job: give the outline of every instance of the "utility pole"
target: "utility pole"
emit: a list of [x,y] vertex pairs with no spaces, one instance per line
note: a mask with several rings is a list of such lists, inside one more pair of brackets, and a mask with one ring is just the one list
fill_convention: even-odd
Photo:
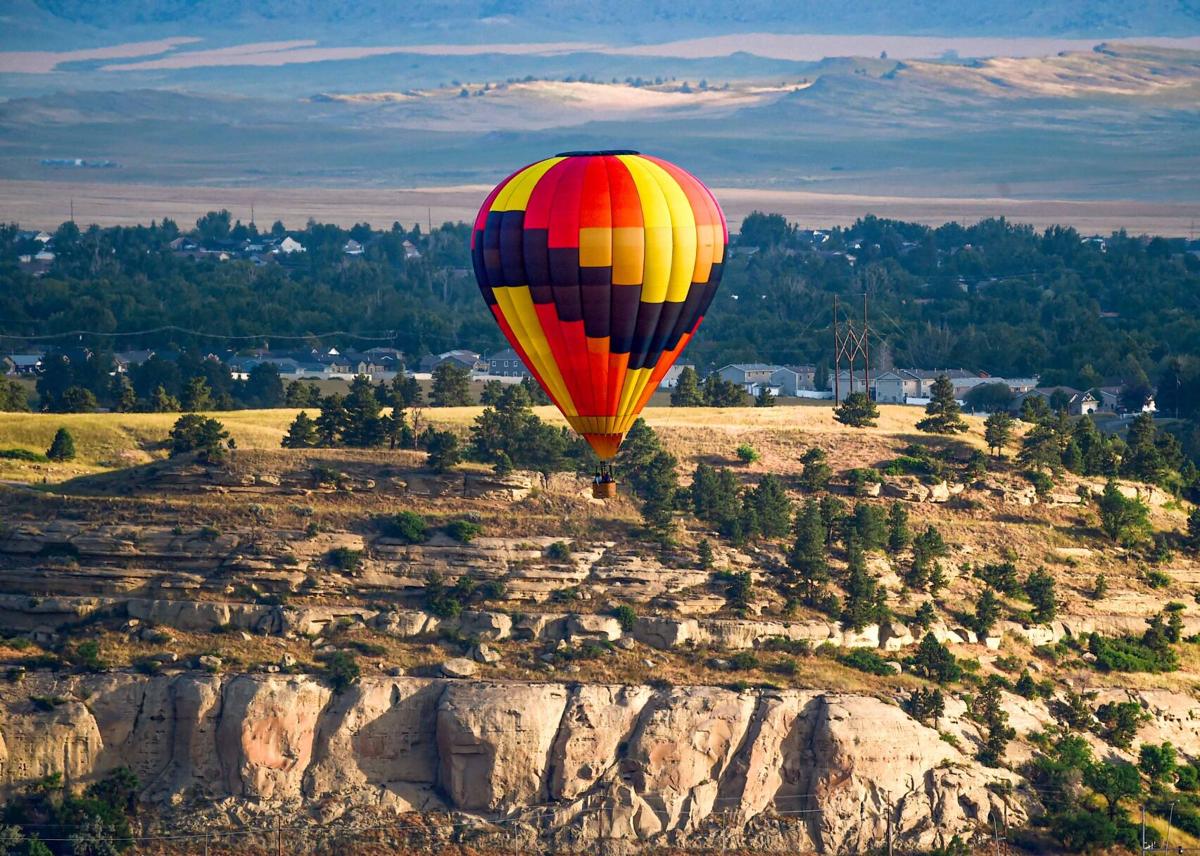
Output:
[[210,834],[207,830],[205,833],[204,846],[204,856],[209,856],[210,838]]
[[276,856],[283,856],[280,821],[280,817],[277,813],[275,821]]
[[1170,802],[1170,809],[1167,829],[1163,848],[1164,852],[1169,852],[1170,839],[1173,822],[1173,814],[1175,805],[1175,801]]
[[856,331],[854,324],[848,314],[843,332],[836,295],[833,300],[833,317],[835,356],[834,364],[835,375],[834,380],[835,402],[841,402],[840,380],[839,378],[843,356],[848,361],[849,373],[849,386],[848,393],[854,393],[856,384],[855,370],[858,358],[861,354],[864,365],[864,393],[869,397],[870,392],[869,339],[870,334],[868,294],[863,293],[863,321],[861,331]]
[[836,295],[833,298],[833,324],[835,352],[835,373],[834,377],[835,405],[840,404],[840,364],[841,346],[839,334],[838,317],[838,303]]
[[73,224],[75,219],[74,212],[74,201],[72,196],[70,199],[70,220]]
[[1141,807],[1141,848],[1144,853],[1147,849],[1146,842],[1145,807],[1144,802]]
[[1001,838],[999,834],[998,821],[994,813],[992,816],[993,828],[994,850],[994,856],[1000,856],[1000,842]]

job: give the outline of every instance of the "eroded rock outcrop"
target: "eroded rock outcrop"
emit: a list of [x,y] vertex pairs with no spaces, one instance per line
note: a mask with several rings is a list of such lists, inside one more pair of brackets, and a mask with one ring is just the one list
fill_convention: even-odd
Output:
[[[484,820],[503,816],[512,835],[535,833],[563,850],[634,846],[644,842],[714,844],[782,851],[860,852],[880,842],[889,809],[899,839],[925,846],[955,832],[970,834],[1004,807],[987,785],[1008,774],[985,769],[892,704],[875,698],[810,691],[485,682],[421,678],[367,678],[338,695],[311,677],[279,675],[223,676],[195,673],[150,677],[127,674],[63,677],[34,672],[20,685],[0,686],[0,795],[56,771],[78,787],[120,764],[130,764],[143,784],[142,798],[162,812],[287,810],[328,823],[349,812],[449,811]],[[1159,708],[1175,710],[1170,699],[1159,699]],[[34,698],[56,698],[53,705],[33,703]],[[1010,821],[1023,807],[1009,803]]]

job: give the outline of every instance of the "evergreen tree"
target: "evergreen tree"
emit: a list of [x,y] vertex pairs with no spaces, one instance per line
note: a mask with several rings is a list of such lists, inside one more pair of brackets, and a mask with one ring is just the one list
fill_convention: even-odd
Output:
[[679,373],[675,387],[671,391],[670,397],[671,407],[699,407],[705,404],[704,398],[695,369],[690,366],[684,366]]
[[911,534],[908,527],[908,512],[898,499],[891,504],[888,519],[888,549],[893,556],[898,554],[907,548],[911,541]]
[[447,407],[468,406],[472,403],[470,393],[470,370],[447,360],[433,369],[430,400],[433,407]]
[[427,454],[427,465],[436,472],[443,473],[449,471],[461,461],[461,449],[458,438],[452,431],[427,429],[422,436],[422,445]]
[[150,401],[150,411],[159,413],[168,412],[177,412],[181,410],[181,406],[179,400],[168,393],[166,389],[160,384],[155,390]]
[[934,381],[931,398],[926,407],[926,418],[917,422],[917,428],[922,431],[939,434],[949,434],[965,432],[969,429],[961,414],[961,410],[955,398],[953,385],[947,375],[941,375]]
[[878,623],[886,619],[888,612],[886,605],[886,592],[867,569],[863,552],[857,538],[851,537],[847,545],[848,570],[844,586],[846,597],[841,618],[843,625],[855,631],[859,631],[869,624]]
[[[28,412],[30,408],[28,397],[24,387],[18,381],[6,378],[0,378],[0,412]],[[116,376],[123,378],[123,374]]]
[[1002,458],[1004,450],[1011,437],[1013,418],[1005,411],[996,411],[988,416],[985,421],[985,441],[989,449],[994,456]]
[[644,474],[641,497],[643,519],[647,526],[660,537],[665,538],[669,535],[678,488],[675,458],[664,451],[659,451],[651,459]]
[[331,393],[322,400],[320,413],[315,421],[318,438],[319,447],[331,448],[339,445],[347,420],[347,415],[342,395]]
[[743,389],[733,382],[724,379],[714,372],[705,379],[702,390],[705,404],[711,407],[740,407],[746,404],[747,396]]
[[1062,454],[1062,465],[1068,471],[1074,473],[1081,474],[1084,469],[1084,460],[1082,452],[1077,442],[1072,438],[1067,443]]
[[293,380],[287,385],[285,393],[285,405],[290,408],[319,407],[321,397],[319,387],[314,383],[304,383],[298,380]]
[[1053,414],[1045,397],[1036,393],[1030,393],[1023,399],[1020,411],[1020,419],[1027,423],[1038,424],[1051,418]]
[[1016,732],[1008,724],[1008,715],[1004,708],[1000,690],[1001,684],[998,676],[992,675],[987,679],[974,699],[971,708],[971,717],[982,726],[983,736],[983,744],[977,756],[984,766],[999,767],[1009,741],[1016,736]]
[[1000,611],[1000,605],[995,593],[990,587],[986,587],[976,602],[974,621],[974,629],[981,638],[988,636],[999,617]]
[[849,516],[846,504],[836,497],[831,495],[822,496],[819,505],[820,512],[825,531],[825,541],[827,548],[832,547],[841,537],[845,520]]
[[1051,424],[1042,421],[1024,435],[1017,458],[1019,465],[1041,471],[1047,469],[1054,471],[1061,468],[1062,460],[1063,439]]
[[758,393],[755,397],[755,407],[767,407],[774,406],[775,402],[775,396],[767,384],[760,384]]
[[500,401],[503,395],[504,389],[504,384],[498,380],[489,380],[484,383],[480,393],[479,403],[485,406],[496,406]]
[[934,526],[930,525],[916,537],[913,543],[913,560],[907,579],[908,585],[916,591],[928,587],[935,569],[940,574],[937,559],[948,555],[948,550],[940,533]]
[[53,409],[59,412],[74,413],[90,413],[96,410],[98,403],[95,395],[91,390],[79,385],[74,385],[67,388],[62,394],[57,405]]
[[423,398],[419,383],[415,377],[399,372],[393,379],[390,386],[390,403],[395,407],[407,408],[419,406],[423,403]]
[[962,675],[962,668],[948,648],[937,640],[933,633],[926,633],[915,652],[907,661],[911,671],[921,677],[943,684],[959,680]]
[[702,538],[697,546],[697,563],[701,569],[708,570],[712,568],[714,559],[712,547],[707,538]]
[[218,420],[193,413],[188,413],[180,417],[173,426],[169,436],[172,446],[171,455],[196,452],[198,460],[208,463],[219,463],[224,459],[227,449],[233,448],[233,441],[229,434]]
[[1187,536],[1186,541],[1190,550],[1194,553],[1200,553],[1200,506],[1194,508],[1189,516],[1187,524]]
[[815,604],[819,594],[830,578],[826,548],[826,533],[819,506],[815,500],[809,500],[797,514],[795,525],[796,537],[788,556],[788,566],[796,572],[797,579],[803,588],[803,596],[805,603],[811,606]]
[[1126,442],[1127,450],[1121,461],[1120,470],[1122,475],[1145,482],[1157,484],[1163,481],[1168,469],[1158,443],[1158,433],[1150,413],[1142,413],[1134,419],[1130,425]]
[[385,434],[389,448],[393,450],[412,446],[415,439],[404,409],[393,405],[391,413],[388,417],[383,417]]
[[791,503],[786,494],[781,480],[773,474],[766,474],[752,492],[752,501],[756,513],[757,533],[767,538],[774,538],[786,536],[791,528],[792,510]]
[[203,376],[193,376],[186,384],[181,400],[182,409],[188,412],[197,412],[212,409],[212,391]]
[[718,492],[718,479],[716,469],[707,463],[699,462],[695,469],[689,493],[691,500],[693,513],[699,520],[712,521],[716,520],[715,511],[721,501]]
[[875,426],[878,415],[878,409],[865,392],[852,392],[846,396],[842,403],[834,408],[834,417],[836,421],[851,427],[859,428]]
[[118,412],[131,412],[137,408],[137,395],[126,374],[115,374],[109,388],[109,396],[113,403],[113,411]]
[[883,546],[888,535],[887,522],[881,511],[874,506],[864,502],[860,502],[855,505],[851,523],[851,527],[856,540],[863,550],[868,551],[878,549]]
[[379,414],[380,405],[369,379],[363,375],[357,375],[351,382],[349,392],[343,402],[345,420],[342,429],[341,440],[344,445],[356,448],[370,448],[382,445],[386,435],[386,424]]
[[1032,604],[1031,614],[1035,622],[1041,624],[1047,623],[1053,620],[1057,611],[1057,604],[1054,578],[1044,569],[1039,569],[1030,573],[1025,582],[1024,589]]
[[816,492],[826,490],[832,475],[832,471],[826,460],[826,454],[823,449],[814,446],[808,449],[801,458],[803,467],[800,479],[801,487],[810,492]]
[[940,718],[944,715],[945,709],[944,697],[940,689],[936,688],[928,689],[919,688],[912,691],[904,706],[905,710],[910,716],[923,724],[928,724],[931,720],[935,728]]
[[60,462],[74,459],[76,453],[73,437],[67,428],[59,427],[45,456],[52,461]]
[[316,423],[308,415],[305,411],[301,411],[290,425],[287,433],[281,442],[282,447],[294,449],[301,448],[311,448],[317,446],[319,441]]

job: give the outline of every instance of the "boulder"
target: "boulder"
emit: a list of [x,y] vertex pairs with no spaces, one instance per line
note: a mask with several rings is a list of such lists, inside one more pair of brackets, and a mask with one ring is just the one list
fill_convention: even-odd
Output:
[[479,671],[476,663],[472,660],[464,658],[452,658],[440,664],[440,671],[445,677],[463,679],[472,677]]
[[566,624],[567,637],[574,639],[597,639],[613,642],[622,636],[622,627],[617,618],[611,616],[578,614],[572,614],[567,617]]

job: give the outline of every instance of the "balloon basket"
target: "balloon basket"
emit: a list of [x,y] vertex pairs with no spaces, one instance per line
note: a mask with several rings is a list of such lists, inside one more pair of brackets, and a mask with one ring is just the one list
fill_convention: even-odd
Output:
[[611,499],[617,497],[617,482],[613,481],[606,481],[608,482],[593,483],[592,490],[593,499]]

